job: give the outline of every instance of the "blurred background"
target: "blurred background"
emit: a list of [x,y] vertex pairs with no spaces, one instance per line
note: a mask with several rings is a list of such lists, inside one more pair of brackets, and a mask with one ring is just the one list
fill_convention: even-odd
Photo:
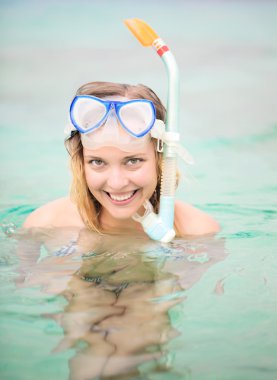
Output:
[[[276,379],[276,325],[277,275],[276,271],[277,219],[276,184],[277,161],[277,1],[261,0],[149,0],[132,1],[0,0],[1,21],[0,104],[0,164],[1,182],[0,219],[5,233],[13,237],[12,233],[32,210],[44,203],[69,193],[70,177],[67,153],[63,145],[63,131],[67,122],[69,105],[78,87],[87,82],[100,80],[130,83],[143,83],[154,89],[166,105],[167,79],[162,62],[151,48],[143,48],[124,25],[123,19],[137,17],[149,23],[166,42],[175,55],[181,74],[181,132],[183,144],[195,158],[196,165],[189,167],[180,162],[182,177],[178,190],[178,197],[197,206],[213,215],[223,225],[220,237],[178,242],[184,248],[200,244],[208,261],[215,256],[223,260],[215,265],[188,291],[181,310],[171,310],[172,323],[181,334],[168,348],[174,370],[164,378],[208,380],[245,380]],[[2,373],[12,374],[9,379],[35,378],[49,379],[49,374],[60,379],[67,378],[69,350],[62,357],[49,354],[62,333],[54,322],[50,325],[39,316],[59,304],[59,299],[42,299],[30,291],[15,293],[12,285],[16,270],[16,239],[8,239],[3,232],[0,238],[1,247],[2,327],[5,347],[2,351]],[[223,245],[217,252],[214,248],[214,241]],[[200,262],[195,264],[195,270],[203,270]]]
[[52,0],[46,1],[17,0],[7,1],[1,0],[1,117],[0,122],[1,144],[1,208],[3,219],[15,219],[20,222],[27,212],[45,202],[67,194],[70,181],[67,154],[63,146],[63,130],[67,121],[69,104],[78,87],[86,82],[98,80],[132,83],[143,83],[154,89],[166,104],[167,87],[165,70],[161,61],[151,48],[143,48],[124,25],[123,19],[137,17],[148,22],[167,43],[175,55],[181,72],[181,131],[183,144],[195,158],[196,164],[189,168],[180,163],[183,177],[177,196],[214,214],[224,223],[230,217],[229,210],[241,206],[257,207],[262,202],[265,208],[272,208],[276,189],[277,81],[277,1],[223,0],[123,1],[93,1]]

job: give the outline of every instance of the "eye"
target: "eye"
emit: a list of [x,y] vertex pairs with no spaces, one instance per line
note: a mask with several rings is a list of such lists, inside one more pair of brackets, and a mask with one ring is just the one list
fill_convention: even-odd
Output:
[[127,160],[127,165],[130,166],[134,166],[139,164],[144,161],[142,160],[144,159],[138,158],[131,158]]
[[89,165],[90,164],[95,167],[100,168],[98,167],[103,167],[104,165],[104,161],[103,161],[100,159],[93,159],[89,161]]

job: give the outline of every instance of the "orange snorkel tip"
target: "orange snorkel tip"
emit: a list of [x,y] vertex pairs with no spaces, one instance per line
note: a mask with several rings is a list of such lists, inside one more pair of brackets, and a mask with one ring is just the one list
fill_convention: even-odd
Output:
[[143,46],[152,46],[153,42],[159,37],[155,31],[145,22],[144,21],[137,18],[132,18],[134,19],[128,19],[124,20],[124,23],[133,34]]

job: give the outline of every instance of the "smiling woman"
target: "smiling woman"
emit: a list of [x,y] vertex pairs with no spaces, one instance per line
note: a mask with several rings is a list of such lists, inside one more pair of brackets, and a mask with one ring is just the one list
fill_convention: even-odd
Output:
[[[79,89],[70,106],[70,123],[66,130],[67,136],[65,144],[70,155],[73,178],[70,197],[60,199],[43,206],[32,213],[24,223],[24,227],[60,227],[73,226],[103,233],[121,233],[136,232],[140,234],[144,234],[143,228],[134,216],[138,214],[143,214],[145,202],[149,201],[155,212],[159,212],[161,182],[162,154],[160,150],[161,141],[155,137],[162,135],[160,131],[164,126],[166,111],[158,96],[149,88],[143,85],[129,85],[106,82],[93,82],[84,85]],[[176,202],[174,222],[176,232],[178,236],[194,235],[214,233],[220,230],[217,222],[207,214],[183,202]]]

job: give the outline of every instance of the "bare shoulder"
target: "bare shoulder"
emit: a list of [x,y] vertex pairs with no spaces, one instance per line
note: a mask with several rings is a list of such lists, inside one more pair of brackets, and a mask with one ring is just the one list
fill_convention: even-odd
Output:
[[190,205],[180,201],[175,201],[175,226],[180,236],[195,235],[200,235],[211,234],[219,232],[220,226],[216,220],[206,213]]
[[84,224],[81,218],[76,205],[71,201],[69,197],[60,198],[46,204],[40,207],[31,213],[26,219],[23,225],[24,228],[41,227],[66,227],[71,226],[84,227]]

